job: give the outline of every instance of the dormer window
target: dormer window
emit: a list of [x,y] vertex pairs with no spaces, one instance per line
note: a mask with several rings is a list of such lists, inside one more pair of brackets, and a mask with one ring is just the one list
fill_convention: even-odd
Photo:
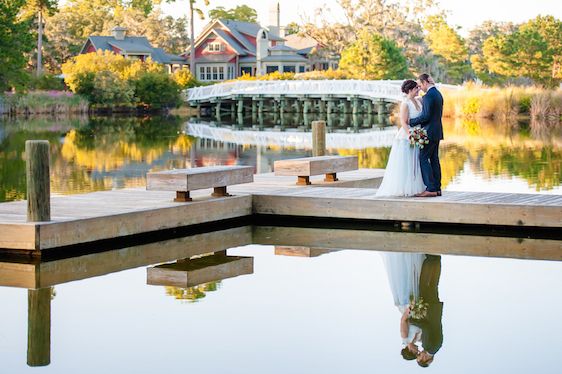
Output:
[[209,43],[207,46],[208,51],[220,52],[225,50],[225,48],[224,44],[220,43],[218,43],[212,42],[214,43]]

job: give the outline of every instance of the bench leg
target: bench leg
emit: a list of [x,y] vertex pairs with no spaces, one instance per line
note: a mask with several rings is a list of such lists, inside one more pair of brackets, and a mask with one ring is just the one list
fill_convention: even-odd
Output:
[[176,197],[174,200],[174,202],[188,202],[192,201],[192,198],[190,196],[190,192],[188,191],[176,191]]
[[338,179],[336,175],[336,173],[328,173],[324,175],[326,176],[325,177],[324,181],[327,182],[333,182],[338,181]]
[[226,197],[231,196],[231,195],[227,193],[227,187],[225,186],[221,187],[214,187],[214,191],[212,194],[213,197]]
[[309,176],[298,176],[297,185],[309,185],[311,184]]

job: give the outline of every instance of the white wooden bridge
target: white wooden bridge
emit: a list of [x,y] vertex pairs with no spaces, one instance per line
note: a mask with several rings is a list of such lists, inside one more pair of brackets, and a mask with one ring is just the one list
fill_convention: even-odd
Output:
[[[307,112],[330,113],[334,112],[347,113],[386,113],[390,110],[387,104],[399,103],[404,96],[400,88],[403,80],[281,80],[257,81],[237,81],[216,84],[209,86],[191,88],[185,91],[185,99],[191,106],[206,107],[214,106],[217,116],[223,111],[243,113],[251,110],[252,114],[258,114],[264,112]],[[458,88],[458,86],[439,85],[443,87]]]

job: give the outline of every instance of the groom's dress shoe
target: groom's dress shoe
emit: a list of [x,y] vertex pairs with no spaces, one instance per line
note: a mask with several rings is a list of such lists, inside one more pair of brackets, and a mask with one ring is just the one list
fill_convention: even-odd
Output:
[[442,191],[440,190],[436,192],[437,194],[437,196],[442,196]]
[[423,192],[414,196],[419,197],[434,197],[438,196],[438,193],[436,192],[425,191]]

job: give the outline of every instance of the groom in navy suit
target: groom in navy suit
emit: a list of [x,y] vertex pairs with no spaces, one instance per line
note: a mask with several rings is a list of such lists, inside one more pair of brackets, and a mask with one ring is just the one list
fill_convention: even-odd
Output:
[[440,140],[443,140],[442,114],[443,110],[443,98],[441,94],[437,89],[432,78],[427,74],[421,74],[418,78],[418,83],[425,94],[423,97],[423,106],[421,115],[409,120],[409,125],[412,127],[420,124],[427,132],[429,143],[424,148],[420,149],[420,164],[423,181],[426,186],[426,191],[416,195],[420,197],[432,197],[441,195],[441,171],[438,152]]

